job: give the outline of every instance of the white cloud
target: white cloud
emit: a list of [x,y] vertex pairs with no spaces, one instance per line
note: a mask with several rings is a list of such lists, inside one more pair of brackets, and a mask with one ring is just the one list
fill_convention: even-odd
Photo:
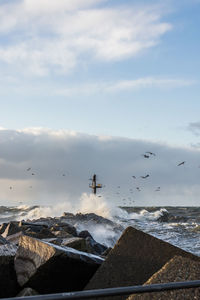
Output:
[[[146,141],[123,138],[94,136],[63,130],[57,131],[49,129],[35,128],[30,128],[19,130],[8,130],[1,128],[0,133],[0,196],[4,204],[15,204],[21,201],[25,204],[45,204],[62,203],[66,201],[75,205],[83,193],[90,194],[89,179],[95,172],[98,176],[98,181],[106,186],[97,192],[102,194],[104,201],[108,201],[112,205],[121,205],[124,198],[134,200],[136,205],[197,205],[200,191],[199,182],[199,149],[170,147],[162,144]],[[141,155],[146,151],[156,152],[156,157],[145,158]],[[147,174],[151,175],[146,180],[139,177]],[[186,161],[185,165],[178,167],[178,162]],[[160,192],[154,191],[160,185]],[[136,191],[139,185],[141,192]],[[136,179],[131,178],[134,174]],[[30,166],[31,170],[27,171]]]
[[195,80],[186,79],[168,78],[145,77],[131,80],[122,80],[114,82],[106,82],[86,83],[82,85],[67,87],[69,88],[58,88],[53,91],[57,95],[68,96],[70,95],[83,94],[87,95],[99,93],[112,93],[122,91],[136,90],[153,88],[166,89],[171,89],[175,88],[186,87],[194,85],[197,83]]
[[162,10],[155,7],[144,5],[138,8],[133,6],[127,7],[123,7],[116,5],[111,8],[98,7],[99,3],[103,4],[106,1],[96,1],[92,0],[82,1],[74,1],[62,0],[58,1],[48,0],[35,1],[31,0],[22,0],[20,1],[13,1],[12,4],[0,5],[0,35],[7,35],[7,42],[1,45],[0,50],[0,60],[5,63],[15,66],[20,72],[25,70],[33,74],[43,76],[47,75],[51,72],[68,72],[76,66],[80,64],[80,60],[89,62],[91,58],[104,61],[121,60],[136,55],[149,48],[155,46],[163,35],[172,28],[171,24],[162,21]]

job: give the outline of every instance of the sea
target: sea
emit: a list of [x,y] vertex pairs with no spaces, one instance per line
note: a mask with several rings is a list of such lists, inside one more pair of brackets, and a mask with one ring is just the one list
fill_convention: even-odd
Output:
[[[88,230],[96,241],[104,244],[109,247],[113,247],[125,228],[131,226],[165,241],[194,254],[200,257],[200,207],[135,207],[121,206],[114,210],[113,214],[109,216],[99,218],[97,222],[93,223],[95,219],[93,213],[87,214],[86,222],[82,223],[76,220],[75,227],[76,225],[77,230]],[[0,224],[16,220],[26,220],[37,219],[43,217],[55,217],[50,209],[44,209],[44,207],[36,206],[28,206],[22,205],[20,206],[0,206]]]

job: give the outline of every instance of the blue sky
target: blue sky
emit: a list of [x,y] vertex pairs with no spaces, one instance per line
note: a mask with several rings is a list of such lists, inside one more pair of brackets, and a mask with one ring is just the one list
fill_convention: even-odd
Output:
[[10,130],[17,132],[34,133],[35,128],[44,135],[45,128],[53,132],[63,130],[65,139],[67,131],[78,132],[87,136],[106,136],[127,138],[157,143],[173,147],[189,148],[199,152],[200,110],[199,94],[200,90],[200,63],[199,59],[200,47],[199,31],[200,25],[200,1],[196,0],[172,1],[150,1],[64,0],[14,0],[0,2],[0,128],[8,134],[6,138],[10,138]]

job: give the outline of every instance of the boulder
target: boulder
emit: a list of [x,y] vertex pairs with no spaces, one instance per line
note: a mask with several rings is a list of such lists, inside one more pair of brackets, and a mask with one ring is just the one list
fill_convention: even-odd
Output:
[[42,230],[41,230],[38,232],[33,231],[30,229],[26,230],[25,233],[27,235],[31,237],[38,238],[38,239],[51,238],[55,238],[55,235],[47,228],[43,228],[42,226]]
[[0,292],[0,298],[13,297],[16,295],[19,290],[19,287],[14,267],[14,257],[18,248],[14,245],[10,244],[5,244],[7,245],[1,245],[0,248],[0,281],[1,285]]
[[14,234],[21,231],[21,230],[17,224],[16,222],[10,222],[6,227],[3,233],[2,234],[3,237],[5,238],[10,235]]
[[0,226],[0,234],[2,234],[5,230],[8,224],[9,223],[2,223]]
[[67,247],[62,247],[33,238],[26,236],[21,236],[15,260],[15,268],[19,284],[22,286],[30,287],[36,290],[40,294],[46,294],[79,290],[83,289],[90,279],[94,274],[103,261],[103,259],[95,255],[89,254]]
[[38,291],[37,293],[34,289],[28,287],[26,288],[25,288],[21,291],[20,291],[16,297],[20,297],[31,296],[38,295]]
[[0,235],[0,246],[3,245],[7,244],[8,243],[10,242],[8,241],[3,237]]
[[[198,257],[181,249],[170,244],[132,227],[128,227],[124,232],[114,247],[109,253],[104,262],[97,271],[85,288],[86,289],[96,289],[117,287],[124,286],[139,285],[143,284],[168,261],[176,255],[187,257],[196,261],[200,261],[200,257]],[[126,296],[116,296],[114,297],[104,297],[104,299],[126,299]]]
[[[161,283],[176,282],[182,281],[199,280],[200,276],[200,262],[194,261],[188,258],[183,257],[179,256],[176,256],[168,262],[145,283],[144,285]],[[150,293],[138,294],[132,295],[127,298],[127,300],[158,300],[181,299],[187,300],[196,299],[200,299],[200,288],[192,288],[188,289],[184,289],[168,291]]]
[[85,252],[89,252],[87,250],[86,240],[82,238],[74,237],[70,237],[72,238],[67,238],[63,239],[62,244],[60,245],[70,247],[75,249],[78,250]]

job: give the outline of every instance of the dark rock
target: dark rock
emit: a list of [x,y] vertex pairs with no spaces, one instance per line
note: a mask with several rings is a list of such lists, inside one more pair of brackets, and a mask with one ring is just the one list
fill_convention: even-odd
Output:
[[107,248],[101,255],[101,256],[105,257],[109,254],[112,249],[111,247]]
[[57,245],[61,245],[63,240],[64,239],[57,237],[59,238],[55,237],[53,238],[47,238],[41,239],[45,242],[51,243]]
[[46,228],[41,228],[43,229],[38,232],[31,231],[31,229],[26,230],[25,233],[26,235],[36,238],[40,239],[49,238],[55,238],[55,236],[50,230]]
[[84,238],[88,238],[87,237],[93,238],[91,234],[86,230],[82,231],[78,234],[78,237]]
[[31,296],[38,295],[38,291],[37,293],[34,289],[27,287],[28,288],[25,288],[21,291],[20,292],[16,297],[20,297]]
[[19,286],[17,280],[15,271],[14,266],[14,259],[17,249],[18,248],[14,245],[10,244],[8,244],[0,246],[0,281],[1,285],[0,292],[0,298],[13,297],[17,294],[19,290]]
[[12,243],[13,244],[18,245],[20,236],[24,234],[23,233],[21,230],[20,232],[18,232],[14,234],[7,236],[6,240],[7,240],[8,243]]
[[[168,262],[145,283],[145,285],[152,284],[174,282],[184,281],[199,280],[200,276],[200,262],[194,261],[188,258],[184,258],[180,256],[176,256]],[[136,295],[132,295],[127,298],[127,300],[158,300],[181,299],[187,300],[196,299],[200,299],[200,288],[189,288],[191,289],[186,289],[167,291],[148,293],[140,294]]]
[[89,280],[94,274],[103,261],[100,257],[82,252],[68,247],[62,247],[48,243],[26,236],[21,236],[15,260],[15,268],[17,275],[18,281],[21,286],[25,285],[36,290],[41,294],[64,292],[79,290],[82,290]]
[[8,241],[3,237],[0,235],[0,246],[3,245],[10,243],[8,242],[10,241]]
[[60,225],[62,229],[63,230],[70,234],[74,236],[77,236],[77,232],[75,227],[69,224],[65,223],[61,223],[61,225]]
[[5,230],[8,225],[8,223],[2,223],[0,227],[0,234],[2,234]]
[[85,239],[77,237],[73,237],[71,238],[67,238],[63,239],[62,244],[62,246],[65,246],[73,248],[80,251],[87,252],[87,247]]
[[61,231],[52,231],[52,234],[55,234],[53,235],[59,238],[72,238],[73,236],[74,235],[70,234],[67,232],[63,230],[59,230]]
[[[126,286],[137,285],[141,285],[156,272],[168,261],[176,255],[192,259],[196,261],[200,261],[200,257],[198,257],[181,249],[132,227],[128,227],[124,232],[114,247],[107,256],[105,262],[100,267],[85,288],[86,289],[96,289]],[[116,296],[114,297],[104,297],[104,299],[126,299],[126,296]]]
[[165,212],[162,212],[162,215],[156,220],[159,222],[168,222],[169,220],[169,213],[167,211],[163,211]]
[[3,233],[2,234],[3,237],[5,238],[10,235],[14,234],[21,231],[22,230],[18,227],[17,223],[18,224],[17,222],[10,222],[7,226]]
[[107,250],[107,247],[97,242],[92,238],[91,237],[87,237],[86,240],[86,244],[88,245],[88,249],[90,249],[90,252],[97,255],[101,255],[103,252]]

